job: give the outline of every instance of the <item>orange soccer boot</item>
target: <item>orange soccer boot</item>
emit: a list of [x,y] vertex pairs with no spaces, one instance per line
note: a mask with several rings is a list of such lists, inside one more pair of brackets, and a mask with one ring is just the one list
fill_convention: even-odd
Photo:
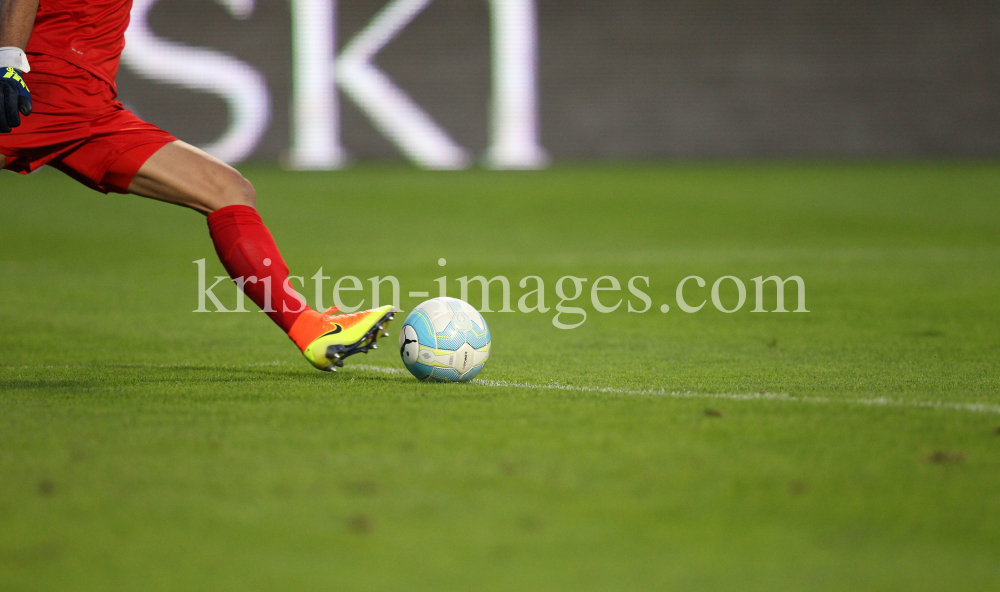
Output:
[[336,314],[336,308],[331,308],[325,313],[308,310],[297,319],[289,331],[289,336],[296,344],[310,363],[320,370],[334,371],[343,366],[344,359],[357,353],[366,353],[371,349],[377,349],[376,342],[379,336],[389,336],[385,329],[396,313],[391,304],[374,309],[352,313]]

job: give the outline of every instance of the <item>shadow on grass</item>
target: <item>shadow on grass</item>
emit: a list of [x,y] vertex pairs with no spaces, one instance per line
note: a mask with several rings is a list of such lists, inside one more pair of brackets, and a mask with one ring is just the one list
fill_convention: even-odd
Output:
[[106,382],[90,379],[60,380],[54,380],[40,379],[38,380],[0,380],[0,391],[26,391],[49,390],[91,390],[107,386]]
[[350,372],[327,373],[308,369],[286,369],[273,366],[251,367],[201,366],[162,366],[137,364],[133,365],[99,365],[58,368],[37,368],[49,374],[68,372],[91,375],[72,378],[53,376],[33,378],[0,379],[0,391],[85,391],[126,386],[177,385],[193,385],[245,383],[282,383],[313,384],[323,382],[334,385],[356,383],[375,385],[387,385],[414,384],[413,380],[407,376],[377,373],[361,370]]

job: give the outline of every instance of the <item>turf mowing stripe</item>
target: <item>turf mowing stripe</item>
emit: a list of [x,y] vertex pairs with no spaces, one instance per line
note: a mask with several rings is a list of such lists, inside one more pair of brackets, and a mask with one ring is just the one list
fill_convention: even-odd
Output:
[[[882,397],[868,398],[841,399],[818,396],[797,396],[784,393],[770,393],[766,392],[746,394],[718,393],[698,393],[690,391],[668,391],[664,389],[628,389],[564,385],[556,383],[536,384],[484,379],[474,379],[469,385],[505,388],[622,394],[679,398],[719,399],[745,401],[780,401],[825,404],[852,404],[874,406],[936,409],[1000,415],[1000,405],[980,403],[929,401],[912,401]],[[123,365],[46,365],[0,366],[4,370],[20,369],[91,368],[185,368],[194,366],[187,364],[127,364]],[[397,368],[360,364],[353,364],[344,369],[399,375],[409,375],[407,371]],[[242,367],[282,366],[287,364],[279,361],[248,364],[244,366],[216,366],[220,369]]]

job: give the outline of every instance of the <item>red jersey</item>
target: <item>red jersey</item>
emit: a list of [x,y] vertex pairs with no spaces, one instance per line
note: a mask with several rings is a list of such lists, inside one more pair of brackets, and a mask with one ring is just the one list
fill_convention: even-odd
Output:
[[28,54],[34,53],[55,56],[89,72],[107,83],[114,89],[120,56],[125,44],[124,34],[128,26],[132,0],[40,0],[34,27],[26,50]]

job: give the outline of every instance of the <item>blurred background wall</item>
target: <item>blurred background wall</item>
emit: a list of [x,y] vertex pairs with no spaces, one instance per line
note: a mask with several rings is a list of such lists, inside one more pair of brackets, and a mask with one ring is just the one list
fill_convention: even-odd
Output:
[[[533,167],[555,160],[598,159],[825,157],[990,157],[1000,156],[1000,3],[995,0],[945,1],[721,0],[341,0],[136,0],[126,56],[118,78],[121,100],[140,115],[192,143],[222,149],[227,160],[281,161],[304,168],[332,168],[363,159],[409,159],[424,165],[451,168],[476,164]],[[401,112],[399,100],[417,113],[386,123]]]

